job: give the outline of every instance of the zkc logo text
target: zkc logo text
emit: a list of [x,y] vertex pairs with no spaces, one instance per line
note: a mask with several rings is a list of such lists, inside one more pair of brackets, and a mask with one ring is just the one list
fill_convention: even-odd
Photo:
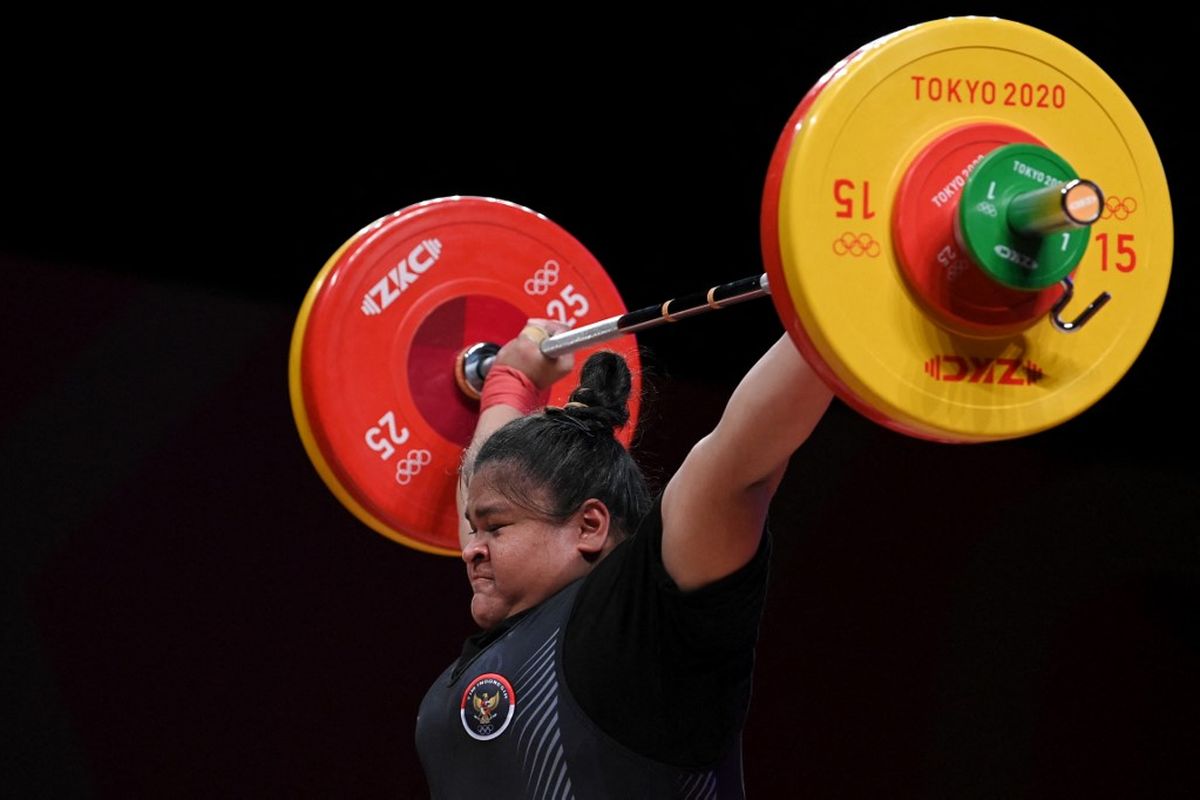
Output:
[[401,294],[437,261],[442,249],[442,244],[438,239],[424,240],[412,249],[406,258],[402,259],[391,269],[363,296],[361,309],[364,314],[370,316],[378,315],[395,301]]
[[950,354],[940,354],[932,357],[924,363],[924,372],[935,380],[949,382],[959,382],[1021,386],[1034,384],[1044,376],[1040,367],[1032,361],[1021,362],[1016,359],[967,357]]

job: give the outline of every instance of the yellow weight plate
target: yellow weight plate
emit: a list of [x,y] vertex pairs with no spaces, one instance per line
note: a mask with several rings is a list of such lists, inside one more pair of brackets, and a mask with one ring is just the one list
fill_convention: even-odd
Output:
[[[779,245],[790,299],[811,346],[853,398],[909,433],[953,441],[983,441],[1025,436],[1064,422],[1099,400],[1127,371],[1148,339],[1162,306],[1168,282],[1173,245],[1171,211],[1165,176],[1152,140],[1132,104],[1101,69],[1071,46],[1037,29],[1003,20],[967,18],[937,21],[909,28],[864,47],[830,78],[796,127],[779,190]],[[905,285],[892,246],[893,199],[911,161],[935,138],[956,127],[995,122],[1028,131],[1104,189],[1112,210],[1092,228],[1090,246],[1076,273],[1076,301],[1062,313],[1069,320],[1104,290],[1114,299],[1081,330],[1067,336],[1042,320],[1020,333],[994,338],[969,338],[943,329],[924,313]],[[929,202],[945,202],[957,189],[950,185]]]

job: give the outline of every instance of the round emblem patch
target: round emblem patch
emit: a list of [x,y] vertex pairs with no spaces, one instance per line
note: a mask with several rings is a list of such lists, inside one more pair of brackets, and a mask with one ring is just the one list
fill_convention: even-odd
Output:
[[511,721],[516,709],[515,694],[509,681],[499,674],[487,673],[474,678],[468,685],[463,695],[460,714],[464,728],[469,735],[476,740],[485,741],[493,739],[502,734]]

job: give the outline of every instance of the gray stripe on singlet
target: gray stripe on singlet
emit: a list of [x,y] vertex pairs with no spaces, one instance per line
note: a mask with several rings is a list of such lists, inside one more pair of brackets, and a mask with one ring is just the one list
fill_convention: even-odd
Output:
[[519,717],[516,721],[518,751],[526,778],[526,793],[528,797],[570,800],[573,796],[570,778],[561,739],[557,711],[557,698],[558,686],[555,655],[559,628],[519,667],[514,683],[519,685]]

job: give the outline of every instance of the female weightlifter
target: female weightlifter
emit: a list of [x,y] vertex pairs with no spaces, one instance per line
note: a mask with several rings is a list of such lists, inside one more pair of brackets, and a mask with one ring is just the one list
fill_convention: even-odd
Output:
[[748,706],[754,651],[765,591],[770,545],[764,530],[768,507],[792,453],[807,439],[832,397],[785,335],[768,350],[735,389],[716,428],[695,445],[659,497],[651,497],[641,472],[613,432],[629,420],[630,373],[623,358],[607,351],[590,356],[565,407],[542,407],[548,388],[573,369],[571,355],[549,360],[538,350],[539,341],[558,330],[556,323],[534,320],[501,350],[485,383],[477,429],[463,459],[459,496],[462,555],[473,592],[470,612],[483,631],[467,640],[461,656],[438,678],[422,702],[416,727],[419,751],[434,798],[742,798],[740,734]]

